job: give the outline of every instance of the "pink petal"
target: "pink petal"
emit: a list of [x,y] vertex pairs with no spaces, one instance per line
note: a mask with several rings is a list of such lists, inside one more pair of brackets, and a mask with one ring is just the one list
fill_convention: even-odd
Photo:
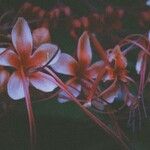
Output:
[[40,45],[45,43],[49,43],[51,40],[50,33],[48,29],[43,27],[39,28],[38,28],[34,30],[33,31],[33,35],[32,33],[33,37],[33,41],[34,47],[36,47]]
[[114,80],[115,78],[114,74],[114,70],[112,68],[108,67],[106,67],[106,71],[103,77],[103,82],[110,81],[110,80]]
[[100,70],[104,65],[104,62],[102,61],[97,61],[97,62],[90,66],[87,70],[87,75],[91,78],[96,78]]
[[92,56],[92,52],[90,42],[89,37],[87,33],[88,32],[84,32],[79,39],[77,49],[77,56],[80,63],[84,65],[89,65],[91,62]]
[[5,70],[2,68],[0,68],[0,91],[1,91],[5,88],[9,78],[9,72]]
[[19,17],[14,27],[13,27],[11,35],[12,35],[12,41],[15,48],[20,55],[21,55],[25,54],[30,55],[32,51],[32,47],[33,43],[32,40],[32,35],[29,27],[27,22],[24,18],[20,17]]
[[20,62],[18,58],[18,55],[12,50],[7,50],[3,52],[0,56],[0,65],[3,66],[11,66],[17,68],[19,66]]
[[106,52],[109,62],[113,62],[111,61],[115,60],[115,55],[113,49],[108,49]]
[[127,59],[126,58],[121,51],[120,47],[118,44],[117,47],[116,45],[114,49],[115,55],[115,62],[117,67],[121,69],[123,69],[127,67]]
[[31,83],[35,88],[44,92],[50,92],[52,91],[57,87],[56,82],[54,79],[54,78],[47,74],[40,72],[34,72],[36,73],[32,73],[29,78],[30,78],[30,81]]
[[16,100],[21,99],[25,97],[23,86],[21,76],[19,72],[14,72],[11,76],[8,82],[7,87],[8,94],[12,99]]
[[76,60],[71,56],[65,53],[62,53],[59,58],[57,62],[56,63],[52,65],[52,67],[56,72],[68,75],[75,75],[76,73],[76,69],[78,64]]
[[127,64],[127,60],[123,54],[120,49],[120,47],[118,44],[117,47],[116,45],[114,49],[111,49],[107,50],[107,54],[109,61],[110,62],[116,61],[115,62],[115,66],[118,68],[122,69],[126,68]]
[[34,53],[31,57],[29,65],[31,67],[41,67],[47,64],[48,62],[48,65],[51,65],[55,63],[58,59],[60,55],[60,51],[56,45],[50,44],[42,44]]
[[137,61],[136,66],[136,70],[138,74],[139,74],[142,68],[142,66],[144,59],[144,54],[146,54],[142,51],[140,52],[139,52]]
[[109,74],[105,74],[103,78],[103,82],[110,81],[110,80],[114,80],[114,78],[111,78],[113,77]]
[[[66,84],[68,84],[68,91],[75,97],[79,96],[81,89],[81,85],[80,85],[74,81],[75,82],[70,83],[70,81]],[[59,94],[58,100],[60,103],[64,103],[68,101],[69,101],[69,97],[67,93],[63,91],[62,90]]]

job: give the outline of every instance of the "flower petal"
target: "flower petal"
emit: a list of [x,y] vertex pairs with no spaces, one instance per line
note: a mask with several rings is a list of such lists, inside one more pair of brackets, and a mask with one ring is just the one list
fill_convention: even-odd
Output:
[[80,63],[84,65],[89,65],[91,62],[92,56],[92,52],[90,42],[89,37],[87,33],[88,32],[84,32],[79,39],[77,49],[77,56]]
[[0,68],[0,91],[3,91],[4,87],[5,88],[9,78],[9,72],[5,70],[2,68]]
[[108,60],[110,61],[108,62],[113,62],[115,59],[115,55],[113,49],[108,49],[106,52]]
[[114,60],[115,62],[115,66],[118,68],[122,69],[126,68],[127,64],[127,60],[123,54],[120,49],[120,47],[118,44],[117,47],[116,45],[114,49],[111,49],[107,50],[107,54],[108,56],[109,62],[113,63]]
[[14,27],[13,27],[11,35],[12,35],[12,41],[15,48],[20,55],[21,55],[25,54],[30,55],[32,51],[32,47],[33,43],[32,40],[32,35],[29,27],[27,22],[24,18],[20,17],[19,17]]
[[33,31],[32,36],[33,34],[33,41],[34,47],[37,47],[42,44],[47,43],[51,41],[50,33],[48,29],[43,27],[39,28],[38,28],[34,30]]
[[56,72],[68,75],[75,75],[77,66],[78,64],[76,60],[71,56],[65,53],[61,53],[61,54],[58,60],[55,64],[52,65],[52,67]]
[[90,66],[87,70],[87,75],[91,78],[96,78],[100,70],[104,65],[104,62],[102,61],[97,61],[97,62]]
[[34,72],[36,73],[32,73],[29,78],[30,80],[30,82],[35,88],[44,92],[50,92],[52,91],[57,87],[56,82],[54,79],[54,78],[47,74],[40,72]]
[[138,74],[139,74],[142,68],[143,60],[144,62],[144,54],[145,54],[142,50],[138,55],[138,57],[136,65],[136,70]]
[[48,62],[49,64],[47,65],[51,65],[55,63],[58,59],[60,55],[60,51],[56,45],[50,44],[46,43],[48,44],[43,44],[35,51],[31,57],[29,65],[29,67],[41,67],[47,64]]
[[110,67],[106,67],[106,72],[103,77],[103,82],[110,81],[110,80],[114,80],[115,79],[114,70]]
[[[68,87],[68,91],[75,97],[79,96],[81,89],[81,85],[75,82],[75,81],[70,83],[71,80],[67,83]],[[59,94],[58,101],[61,103],[65,103],[65,102],[69,101],[69,97],[67,93],[65,91],[61,91]]]
[[11,66],[17,68],[20,63],[19,58],[18,60],[18,55],[12,50],[5,50],[0,56],[0,65],[3,66]]
[[21,76],[19,72],[14,72],[11,76],[8,82],[7,87],[8,94],[12,99],[16,100],[24,98],[25,96],[24,92],[23,87]]
[[115,59],[115,64],[118,68],[122,69],[126,68],[127,64],[127,60],[123,54],[122,53],[120,49],[120,47],[118,44],[117,47],[116,45],[114,49]]

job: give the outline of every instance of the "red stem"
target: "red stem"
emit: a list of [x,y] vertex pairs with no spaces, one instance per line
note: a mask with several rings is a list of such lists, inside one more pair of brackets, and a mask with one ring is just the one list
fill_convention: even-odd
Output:
[[33,103],[34,103],[47,101],[54,98],[54,97],[58,96],[58,95],[60,91],[60,90],[51,95],[45,98],[39,99],[41,100],[33,101]]
[[33,112],[32,105],[30,97],[29,88],[29,82],[24,73],[23,69],[22,68],[21,72],[23,87],[25,95],[25,100],[28,116],[29,126],[30,138],[31,150],[34,150],[35,149],[36,139],[36,129],[35,120]]
[[100,81],[101,79],[102,81],[102,78],[105,72],[106,72],[106,67],[105,69],[106,65],[104,65],[101,70],[100,70],[96,79],[94,82],[89,95],[87,99],[90,101],[91,101],[94,95],[98,85]]
[[150,52],[140,44],[138,43],[137,42],[137,41],[130,40],[126,40],[126,41],[135,45],[141,49],[149,56],[150,56]]
[[124,148],[124,149],[129,150],[129,148],[125,142],[114,132],[103,122],[94,115],[87,109],[81,105],[77,98],[76,98],[69,92],[67,86],[60,80],[62,79],[59,79],[55,73],[49,69],[50,68],[45,67],[45,70],[54,77],[57,82],[58,86],[68,94],[71,98],[74,103],[78,105],[87,116],[100,127],[104,129],[104,131],[108,133],[110,135],[116,140],[117,140],[121,143]]

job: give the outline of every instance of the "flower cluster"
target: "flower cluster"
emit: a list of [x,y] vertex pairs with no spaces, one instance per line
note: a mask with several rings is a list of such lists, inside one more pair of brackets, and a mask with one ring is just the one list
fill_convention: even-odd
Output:
[[[18,18],[18,19],[11,32],[11,42],[5,47],[0,48],[0,94],[6,90],[10,98],[17,100],[25,98],[26,106],[27,107],[31,139],[31,144],[35,143],[35,122],[30,95],[33,92],[28,88],[31,86],[43,92],[51,92],[59,88],[57,96],[60,103],[64,103],[68,101],[72,101],[78,105],[93,121],[118,140],[127,148],[123,140],[123,135],[118,135],[109,128],[99,119],[89,111],[89,108],[99,112],[109,112],[109,116],[113,111],[117,112],[120,108],[112,107],[118,103],[120,103],[125,107],[127,107],[130,111],[134,111],[138,108],[144,107],[143,92],[145,87],[150,81],[149,71],[150,43],[150,36],[133,35],[126,38],[113,48],[109,49],[105,51],[98,40],[97,41],[96,36],[88,31],[84,31],[78,40],[75,56],[74,57],[60,50],[60,48],[56,45],[51,43],[51,37],[48,29],[44,27],[38,28],[32,31],[32,34],[27,21],[23,18]],[[141,82],[137,82],[129,68],[127,57],[128,55],[136,47],[139,51],[136,66],[134,69],[139,77]],[[93,50],[96,50],[98,55],[100,56],[97,61],[93,63],[92,58]],[[61,78],[58,77],[59,74],[68,75],[69,79],[64,83]],[[130,90],[130,86],[136,86],[137,93]],[[110,112],[108,111],[108,107],[111,108]],[[118,128],[118,132],[122,129]]]

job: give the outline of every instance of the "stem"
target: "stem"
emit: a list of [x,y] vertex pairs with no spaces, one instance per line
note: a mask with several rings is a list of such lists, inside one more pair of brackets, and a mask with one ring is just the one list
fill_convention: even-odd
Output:
[[7,11],[0,16],[0,24],[1,24],[3,19],[8,15],[14,12],[12,11],[14,10],[11,10]]
[[25,95],[25,101],[27,109],[28,116],[29,126],[30,138],[31,150],[34,150],[35,149],[36,139],[36,131],[35,120],[33,112],[32,105],[30,97],[29,88],[29,82],[24,73],[23,69],[22,68],[21,72],[23,87]]
[[138,96],[142,97],[141,98],[142,105],[145,117],[146,119],[147,117],[147,113],[145,107],[143,95],[144,86],[145,82],[145,77],[147,62],[147,57],[145,54],[144,61],[140,74],[140,83],[138,91]]
[[34,103],[47,101],[54,98],[54,97],[58,96],[58,95],[60,91],[61,90],[58,91],[51,95],[45,98],[35,101],[32,102]]
[[94,95],[98,85],[100,81],[101,79],[102,81],[103,76],[106,71],[106,67],[105,69],[106,65],[104,65],[101,70],[100,70],[96,79],[94,82],[88,97],[87,99],[90,101],[91,101]]
[[128,141],[130,140],[128,138],[120,127],[117,121],[117,119],[115,115],[113,114],[115,113],[111,113],[109,114],[108,114],[111,119],[112,119],[112,123],[113,123],[115,128],[113,129],[116,130],[116,133],[117,131],[119,136],[124,138]]
[[[122,52],[125,57],[134,47],[137,47],[133,44],[131,45],[123,51]],[[123,44],[123,46],[124,46],[124,45]],[[120,45],[120,47],[121,47],[121,46]]]
[[138,41],[127,40],[126,41],[135,45],[141,49],[149,56],[150,56],[150,52],[140,44],[138,43],[136,42]]
[[69,92],[67,86],[60,80],[62,79],[59,79],[55,73],[48,68],[46,66],[45,69],[48,73],[52,75],[57,82],[58,86],[68,94],[71,98],[74,103],[79,106],[84,113],[94,122],[100,127],[104,129],[104,131],[108,133],[110,135],[116,140],[117,140],[121,143],[124,148],[124,149],[129,150],[129,148],[125,142],[114,132],[103,122],[94,115],[87,109],[81,105],[77,98],[76,98]]

